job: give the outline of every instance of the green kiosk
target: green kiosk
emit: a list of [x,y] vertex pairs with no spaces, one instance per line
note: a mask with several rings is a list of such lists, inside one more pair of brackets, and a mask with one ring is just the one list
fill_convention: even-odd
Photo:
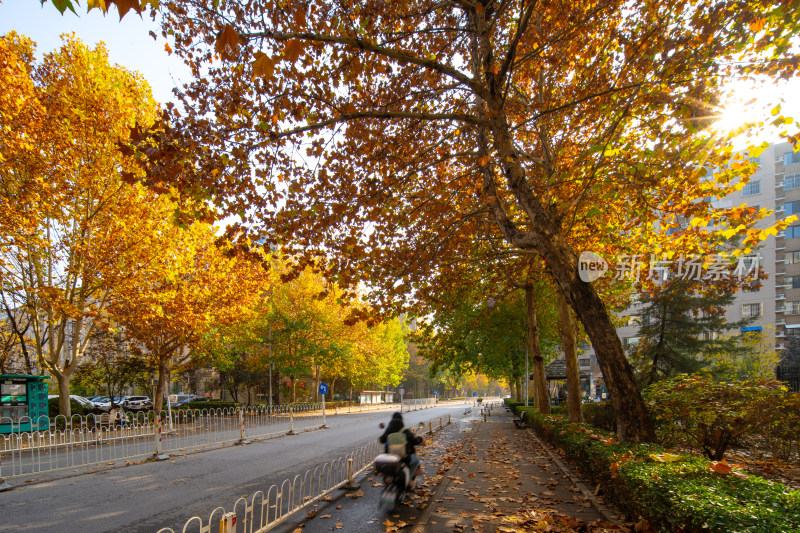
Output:
[[27,375],[16,375],[0,374],[0,433],[25,432],[49,429],[48,392],[47,376]]

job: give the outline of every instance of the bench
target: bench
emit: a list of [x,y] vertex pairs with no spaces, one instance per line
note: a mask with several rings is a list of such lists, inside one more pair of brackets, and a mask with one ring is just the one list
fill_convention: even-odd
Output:
[[525,418],[526,413],[524,411],[521,416],[518,418],[511,418],[514,423],[514,424],[517,429],[521,429],[526,427],[526,423]]
[[96,427],[100,430],[103,428],[110,429],[111,427],[110,415],[107,413],[103,413],[99,415],[95,415],[94,419]]

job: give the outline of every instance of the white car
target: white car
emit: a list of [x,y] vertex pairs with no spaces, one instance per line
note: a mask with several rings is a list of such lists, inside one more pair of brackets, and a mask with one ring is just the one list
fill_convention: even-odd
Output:
[[[94,402],[97,409],[104,411],[110,411],[111,407],[111,402],[109,397],[106,396]],[[123,402],[128,398],[124,396],[115,396],[114,399],[114,406],[121,406]]]
[[152,401],[149,397],[145,396],[128,396],[122,403],[123,408],[130,410],[135,410],[152,409],[153,405]]
[[[70,395],[70,399],[77,401],[85,409],[95,409],[95,404],[89,400],[81,396],[75,395]],[[59,398],[59,395],[49,395],[47,399]]]

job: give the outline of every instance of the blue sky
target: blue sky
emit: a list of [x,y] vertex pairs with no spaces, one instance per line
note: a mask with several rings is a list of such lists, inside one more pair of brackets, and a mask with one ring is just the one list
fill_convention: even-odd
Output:
[[[171,90],[179,81],[187,81],[190,75],[188,70],[176,56],[168,54],[164,48],[166,42],[160,35],[158,25],[152,22],[148,16],[141,17],[130,11],[120,23],[115,7],[106,18],[96,9],[86,14],[85,0],[76,9],[78,15],[68,11],[62,16],[49,1],[43,7],[38,0],[5,0],[0,6],[0,35],[12,30],[29,37],[38,44],[37,50],[41,53],[50,52],[61,45],[60,35],[66,32],[73,32],[84,42],[90,45],[103,41],[108,49],[111,61],[131,70],[138,71],[150,84],[157,101],[164,102],[172,99]],[[152,30],[160,37],[155,42],[148,32]]]

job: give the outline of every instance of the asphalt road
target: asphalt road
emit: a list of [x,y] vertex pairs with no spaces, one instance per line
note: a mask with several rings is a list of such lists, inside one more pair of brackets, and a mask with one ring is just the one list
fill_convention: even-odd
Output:
[[[206,523],[211,513],[218,505],[230,509],[238,497],[249,497],[254,493],[346,454],[376,438],[380,432],[378,422],[388,422],[389,412],[369,412],[327,418],[328,429],[254,442],[245,446],[231,446],[173,457],[169,461],[150,462],[50,480],[39,478],[26,486],[0,493],[0,531],[70,532],[81,533],[154,533],[163,527],[170,527],[179,533],[188,519],[197,514]],[[404,414],[407,426],[441,416],[463,417],[462,405],[444,406]]]

